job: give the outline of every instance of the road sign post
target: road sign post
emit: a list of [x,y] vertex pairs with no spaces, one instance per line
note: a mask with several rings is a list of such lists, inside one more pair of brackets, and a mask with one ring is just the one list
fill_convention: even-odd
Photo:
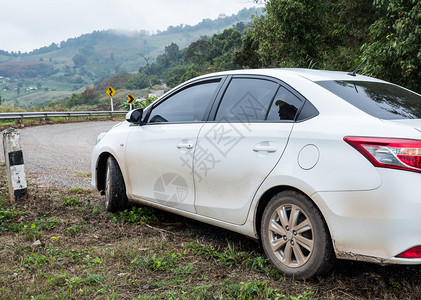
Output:
[[106,94],[110,97],[111,105],[111,109],[112,113],[114,111],[113,106],[113,97],[112,99],[113,95],[117,92],[110,86],[106,91]]
[[128,95],[127,100],[127,101],[130,105],[130,110],[132,110],[133,104],[135,102],[135,98],[134,95]]

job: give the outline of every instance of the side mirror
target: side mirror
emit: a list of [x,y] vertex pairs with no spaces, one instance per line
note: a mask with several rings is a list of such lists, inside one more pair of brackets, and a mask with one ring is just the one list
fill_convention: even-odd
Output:
[[126,114],[126,121],[128,121],[130,123],[136,124],[140,124],[142,120],[143,113],[143,109],[142,108],[138,108],[140,109],[137,109],[130,111]]

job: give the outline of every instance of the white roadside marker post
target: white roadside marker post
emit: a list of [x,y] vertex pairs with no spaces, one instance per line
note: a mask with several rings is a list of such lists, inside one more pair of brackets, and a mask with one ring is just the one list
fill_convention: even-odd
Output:
[[3,142],[4,154],[6,165],[6,170],[8,182],[9,192],[9,197],[12,204],[24,197],[27,193],[27,184],[24,169],[23,152],[20,143],[19,136],[19,132],[15,129],[9,128],[3,131]]

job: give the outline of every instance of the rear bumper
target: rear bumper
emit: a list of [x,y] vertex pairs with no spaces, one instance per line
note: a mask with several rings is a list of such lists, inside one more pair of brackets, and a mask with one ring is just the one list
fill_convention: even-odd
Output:
[[311,196],[320,209],[328,225],[337,257],[347,259],[367,261],[385,264],[421,264],[421,258],[411,259],[396,258],[397,255],[415,246],[421,245],[421,195],[418,191],[421,180],[421,174],[404,171],[384,169],[378,169],[382,179],[381,187],[373,190],[364,191],[318,192]]

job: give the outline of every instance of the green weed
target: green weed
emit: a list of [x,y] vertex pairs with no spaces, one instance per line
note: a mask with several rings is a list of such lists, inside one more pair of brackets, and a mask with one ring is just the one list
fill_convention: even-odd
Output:
[[26,257],[23,261],[23,266],[30,269],[36,267],[41,267],[48,264],[50,261],[48,257],[42,254],[38,254],[32,253]]
[[205,245],[197,242],[195,243],[187,243],[186,248],[191,250],[193,254],[202,255],[209,259],[214,259],[219,263],[225,265],[232,266],[236,267],[242,265],[251,270],[263,273],[276,279],[279,279],[280,275],[278,271],[271,265],[267,259],[259,255],[253,251],[242,251],[236,250],[234,245],[228,242],[228,246],[225,250],[221,251],[216,250],[212,245]]
[[116,223],[125,223],[140,224],[145,223],[147,224],[153,221],[160,221],[156,214],[156,210],[152,208],[148,207],[138,207],[134,206],[129,210],[127,209],[123,211],[111,214],[111,220]]
[[15,222],[18,221],[20,217],[25,215],[26,213],[27,212],[21,211],[13,207],[11,208],[6,208],[5,209],[4,204],[7,200],[0,199],[0,233],[6,231],[17,231],[17,226]]
[[39,227],[34,223],[30,224],[32,225],[23,225],[23,226],[19,228],[19,233],[25,235],[26,239],[30,240],[34,240],[40,238],[41,235]]
[[83,260],[88,254],[89,256],[89,250],[87,249],[71,249],[70,251],[70,255],[74,262],[79,262]]
[[266,281],[260,281],[244,283],[245,282],[236,283],[228,279],[215,284],[208,284],[191,287],[190,289],[186,290],[184,289],[177,292],[172,291],[172,296],[176,299],[238,299],[242,300],[263,299],[290,299],[281,294],[279,290],[270,288]]
[[[287,296],[282,294],[280,290],[271,288],[266,281],[257,281],[236,283],[229,279],[227,279],[215,284],[208,284],[191,287],[188,290],[184,289],[176,293],[172,292],[172,296],[176,299],[224,299],[241,300],[264,299],[289,300],[309,300],[314,293],[309,290],[298,296]],[[155,283],[156,287],[162,287],[162,283]]]
[[285,299],[296,300],[311,300],[314,293],[314,292],[309,289],[302,294],[297,296],[292,296],[286,297],[284,296]]
[[[63,252],[60,248],[48,248],[46,249],[46,253],[49,257],[60,258],[64,258],[65,256],[65,252]],[[51,247],[51,243],[50,246]]]
[[79,196],[77,197],[67,197],[63,199],[65,207],[66,206],[76,206],[80,204],[81,202],[81,200]]
[[175,265],[180,256],[175,253],[171,253],[158,257],[155,252],[152,256],[145,257],[137,256],[131,261],[131,264],[136,267],[146,267],[153,271],[166,271],[175,267]]
[[14,209],[12,210],[0,210],[0,215],[3,217],[0,217],[1,222],[0,223],[0,232],[2,231],[11,230],[19,233],[25,236],[28,240],[36,239],[40,238],[42,230],[51,230],[55,228],[59,221],[56,217],[52,217],[48,218],[42,217],[36,220],[30,224],[24,224],[23,222],[17,223],[12,222],[20,216],[24,215],[24,213]]
[[74,236],[78,234],[81,230],[81,227],[75,224],[76,225],[69,226],[65,231],[65,233],[70,234],[68,235]]
[[99,283],[103,281],[104,281],[105,277],[103,275],[97,274],[90,274],[92,275],[88,275],[84,280],[85,283],[90,284]]
[[198,242],[196,243],[188,243],[185,245],[187,249],[189,249],[194,253],[192,254],[203,255],[208,259],[214,258],[216,259],[220,258],[221,255],[219,251],[218,251],[211,245],[207,246]]
[[228,247],[223,251],[219,251],[215,249],[212,245],[206,245],[198,243],[194,244],[190,243],[185,246],[191,250],[194,254],[203,255],[208,259],[212,258],[225,265],[237,266],[241,265],[245,261],[253,258],[254,252],[249,252],[237,251],[234,245],[228,242]]
[[398,282],[393,281],[389,282],[389,283],[395,293],[400,291],[401,289],[402,291],[402,285]]
[[78,264],[84,267],[94,267],[99,265],[102,263],[101,258],[97,257],[92,254],[92,250],[86,249],[87,248],[81,249],[63,249],[56,247],[52,247],[52,244],[49,244],[48,248],[45,251],[45,255],[52,261],[59,263],[67,263]]
[[185,281],[181,279],[172,279],[174,280],[166,281],[156,281],[150,282],[150,288],[162,288],[166,287],[177,286],[183,284]]
[[192,274],[196,271],[196,267],[194,263],[190,263],[190,264],[182,266],[180,266],[171,270],[176,276],[187,276]]
[[56,226],[60,221],[60,220],[53,216],[53,217],[48,218],[42,217],[34,221],[39,230],[51,230],[55,228]]
[[67,276],[66,274],[64,275],[60,275],[52,277],[48,277],[47,280],[47,281],[50,285],[60,287],[65,285],[66,283]]
[[89,255],[89,254],[85,256],[84,261],[88,264],[92,265],[96,265],[101,263],[101,259],[97,257],[93,258]]
[[73,276],[73,277],[65,279],[65,285],[71,288],[74,288],[79,287],[84,284],[84,279],[80,277],[77,276]]
[[71,277],[66,273],[56,276],[52,277],[48,277],[47,281],[51,286],[55,286],[59,287],[66,286],[70,288],[79,288],[84,285],[88,285],[95,284],[99,283],[105,280],[105,276],[104,276],[100,274],[94,274],[88,275],[84,278],[76,276]]

